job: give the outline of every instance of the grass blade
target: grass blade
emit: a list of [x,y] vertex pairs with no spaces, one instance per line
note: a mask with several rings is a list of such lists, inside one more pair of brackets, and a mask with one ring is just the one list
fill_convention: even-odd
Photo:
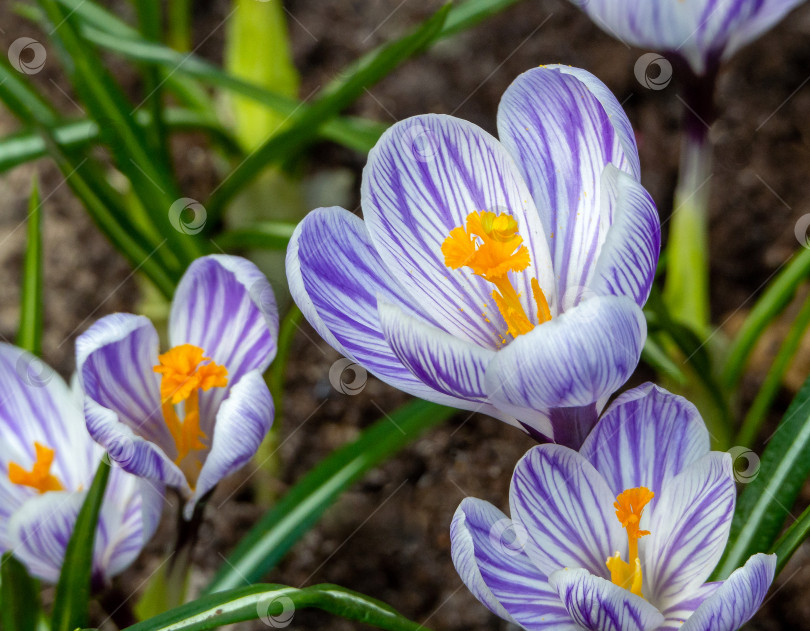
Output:
[[41,206],[39,189],[37,181],[34,177],[29,201],[27,223],[27,241],[23,269],[21,310],[18,334],[15,344],[37,356],[41,355],[41,347],[43,312],[42,296],[43,286],[43,261],[41,227]]
[[51,631],[71,631],[87,625],[91,585],[94,546],[99,514],[105,493],[111,466],[102,460],[78,516],[75,527],[68,544],[62,570],[56,590],[53,608]]
[[738,500],[732,525],[730,539],[723,558],[714,573],[715,579],[723,579],[740,566],[753,554],[770,550],[780,531],[810,471],[810,379],[808,379],[789,407],[782,421],[771,438],[761,458],[759,470],[756,476],[747,486]]
[[36,581],[28,575],[26,568],[8,551],[2,557],[0,564],[0,619],[0,626],[6,631],[35,631],[40,608],[39,589]]
[[298,609],[315,608],[355,621],[390,631],[430,631],[424,627],[403,617],[392,608],[379,601],[335,585],[321,585],[300,589],[279,585],[255,585],[207,596],[130,627],[125,631],[201,631],[239,622],[259,619],[268,626],[280,628],[289,625]]

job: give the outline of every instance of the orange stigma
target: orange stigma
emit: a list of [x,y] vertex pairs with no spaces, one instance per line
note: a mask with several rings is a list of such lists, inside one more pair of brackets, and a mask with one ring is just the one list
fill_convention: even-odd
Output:
[[[508,276],[509,272],[521,272],[530,266],[530,256],[518,231],[518,224],[511,215],[484,211],[470,213],[466,219],[466,225],[453,229],[442,245],[446,266],[455,270],[468,266],[475,275],[479,276],[494,284],[496,288],[491,295],[508,328],[507,333],[515,337],[529,332],[535,327],[520,301],[520,296]],[[531,286],[538,313],[538,325],[551,320],[551,312],[546,298],[536,278],[531,278]]]
[[626,530],[628,536],[629,562],[625,562],[618,551],[606,563],[611,575],[611,581],[615,584],[627,589],[636,595],[642,597],[642,587],[643,579],[640,560],[638,556],[638,541],[641,537],[649,535],[649,531],[639,529],[640,520],[645,506],[654,498],[654,493],[645,487],[636,487],[624,491],[617,496],[617,500],[614,504],[617,518]]
[[[207,391],[213,387],[227,387],[227,369],[213,362],[210,357],[205,357],[202,349],[194,345],[184,344],[173,348],[158,357],[160,364],[154,367],[154,371],[162,375],[160,387],[163,416],[170,433],[175,442],[177,453],[175,463],[183,469],[192,487],[202,463],[183,463],[191,452],[206,449],[206,445],[201,441],[208,438],[200,428],[199,407],[199,390]],[[181,423],[174,405],[184,402],[184,418]],[[189,469],[188,464],[193,464],[194,469]]]
[[10,463],[8,475],[11,482],[18,485],[34,488],[41,494],[51,491],[62,491],[64,487],[59,479],[50,472],[55,456],[55,451],[35,441],[36,460],[33,465],[31,471],[27,471],[14,462]]

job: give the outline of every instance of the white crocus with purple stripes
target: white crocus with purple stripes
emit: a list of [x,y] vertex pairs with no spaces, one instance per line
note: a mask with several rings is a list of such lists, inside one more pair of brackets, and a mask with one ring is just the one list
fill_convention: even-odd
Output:
[[695,74],[700,75],[713,72],[720,63],[746,44],[757,38],[777,23],[791,10],[804,2],[804,0],[651,0],[571,0],[593,19],[594,23],[612,36],[630,45],[657,50],[685,60]]
[[724,582],[707,582],[727,543],[735,502],[735,486],[730,455],[709,450],[708,432],[694,405],[649,383],[621,395],[608,409],[578,452],[560,445],[540,445],[530,450],[516,466],[510,492],[511,519],[487,502],[467,497],[457,509],[451,527],[452,557],[457,570],[470,591],[494,613],[529,630],[653,631],[736,631],[758,610],[774,577],[776,555],[755,554]]
[[287,272],[292,295],[310,323],[330,345],[389,384],[423,399],[493,415],[542,439],[579,447],[608,397],[625,382],[636,367],[647,332],[641,309],[649,294],[659,253],[660,227],[654,203],[639,182],[639,161],[632,128],[619,103],[602,82],[583,70],[550,65],[525,72],[505,92],[498,114],[499,141],[470,122],[443,115],[416,116],[393,125],[370,153],[361,192],[364,220],[341,208],[320,208],[310,213],[296,229],[287,252]]
[[[92,440],[86,429],[79,396],[70,390],[62,379],[38,359],[19,348],[0,342],[0,501],[0,552],[10,551],[25,564],[31,574],[52,584],[58,580],[67,547],[80,510],[105,451]],[[133,562],[156,529],[163,506],[163,487],[129,474],[113,465],[99,519],[93,557],[93,585],[98,588]]]
[[272,423],[274,411],[272,398],[262,375],[275,355],[278,327],[276,303],[269,283],[255,265],[239,256],[211,255],[195,260],[183,276],[174,297],[169,321],[169,351],[159,355],[158,333],[146,317],[129,314],[114,314],[101,319],[77,340],[77,369],[84,390],[87,427],[91,434],[125,470],[179,489],[187,500],[185,515],[189,519],[197,502],[223,478],[245,465],[256,452]]

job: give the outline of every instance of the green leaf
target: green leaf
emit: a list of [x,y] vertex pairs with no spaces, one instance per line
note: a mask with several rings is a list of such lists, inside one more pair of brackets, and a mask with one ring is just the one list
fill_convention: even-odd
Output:
[[0,624],[4,631],[35,631],[40,608],[39,590],[37,582],[29,576],[25,567],[8,551],[2,557],[0,564]]
[[280,585],[254,585],[207,596],[130,627],[125,631],[199,631],[250,620],[261,620],[270,628],[287,626],[294,618],[297,609],[316,608],[355,621],[390,631],[430,631],[424,627],[403,617],[388,605],[366,596],[335,585],[319,585],[301,589]]
[[[777,537],[810,471],[810,379],[807,380],[789,407],[783,419],[770,439],[761,458],[759,469],[738,500],[731,528],[730,538],[724,556],[714,574],[715,579],[724,579],[734,570],[742,565],[754,553],[768,551]],[[749,452],[740,456],[749,466],[754,455]]]
[[659,374],[664,375],[681,386],[687,384],[687,378],[676,362],[671,359],[670,357],[653,336],[648,335],[642,350],[641,359],[644,362]]
[[295,119],[286,130],[266,142],[229,174],[210,199],[206,207],[214,216],[218,216],[228,201],[257,176],[267,165],[285,160],[288,156],[314,140],[323,122],[335,116],[355,101],[367,88],[386,76],[407,59],[422,51],[433,42],[441,31],[450,7],[446,5],[408,35],[385,46],[375,52],[373,56],[364,56],[359,63],[354,65],[355,70],[346,77],[332,83],[324,89],[310,108]]
[[[47,145],[38,131],[26,130],[0,139],[0,174],[24,163],[47,156]],[[170,131],[205,131],[227,152],[233,154],[241,153],[241,149],[222,127],[215,121],[194,111],[172,107],[165,112],[165,123]],[[60,122],[51,132],[55,141],[63,150],[80,150],[100,142],[101,138],[98,124],[91,119]],[[147,112],[137,112],[136,121],[142,128],[150,124],[151,118]]]
[[102,459],[77,519],[76,524],[67,547],[61,574],[56,589],[53,608],[51,631],[73,631],[77,628],[86,626],[88,621],[88,611],[91,592],[93,553],[99,513],[105,493],[111,467]]
[[808,507],[790,526],[774,545],[770,551],[777,555],[777,563],[775,573],[777,576],[782,571],[787,563],[798,548],[810,535],[810,507]]
[[517,4],[518,0],[467,0],[454,6],[450,12],[441,33],[442,38],[450,36],[474,26],[482,21],[499,13],[511,6]]
[[261,222],[246,228],[237,229],[226,231],[216,237],[216,242],[222,249],[227,250],[261,249],[285,251],[297,224],[288,222]]
[[773,402],[781,387],[783,379],[800,349],[802,340],[810,324],[810,297],[808,297],[793,321],[787,334],[774,360],[760,389],[750,407],[744,419],[735,443],[744,446],[749,446],[753,443],[765,420]]
[[206,590],[211,593],[258,581],[281,559],[297,540],[313,526],[326,509],[337,499],[340,494],[369,470],[389,458],[400,449],[416,439],[422,432],[443,422],[453,414],[455,410],[416,399],[382,419],[363,432],[359,438],[341,448],[322,461],[291,489],[253,528],[232,553]]
[[780,314],[793,298],[797,289],[810,275],[810,248],[804,247],[795,255],[789,261],[769,284],[752,309],[731,345],[724,367],[722,377],[723,384],[730,390],[736,387],[744,371],[747,361],[757,342],[770,323]]
[[21,312],[18,334],[15,344],[37,356],[41,354],[42,323],[43,315],[42,293],[43,289],[42,248],[41,223],[41,208],[40,195],[37,181],[34,177],[29,201],[27,223],[27,242],[23,268]]

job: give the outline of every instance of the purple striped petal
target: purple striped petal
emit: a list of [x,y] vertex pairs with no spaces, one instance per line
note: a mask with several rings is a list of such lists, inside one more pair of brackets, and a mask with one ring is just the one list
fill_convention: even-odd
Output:
[[549,576],[549,582],[557,591],[570,616],[581,628],[593,631],[651,631],[658,628],[664,621],[663,615],[652,605],[643,599],[601,577],[593,575],[582,569],[562,569]]
[[[154,487],[116,467],[111,472],[100,514],[93,554],[93,576],[98,583],[105,582],[125,569],[132,563],[155,532],[163,505],[162,487]],[[79,512],[86,497],[86,491],[44,493],[32,498],[13,514],[8,525],[9,538],[15,555],[22,561],[33,575],[47,582],[57,583],[68,543],[73,532]]]
[[510,506],[513,519],[527,534],[525,550],[532,562],[547,576],[562,568],[583,568],[598,576],[608,576],[606,561],[616,550],[626,550],[626,538],[619,522],[613,514],[614,496],[603,479],[588,461],[571,449],[557,445],[541,445],[530,450],[519,462],[515,470],[510,491]]
[[667,484],[660,495],[649,520],[647,529],[652,533],[640,540],[640,557],[645,564],[645,594],[663,609],[668,608],[704,583],[721,557],[728,538],[736,497],[731,458],[727,453],[711,452],[684,470]]
[[632,128],[620,105],[604,84],[588,72],[560,66],[548,66],[529,70],[516,79],[502,97],[498,115],[499,136],[516,161],[528,185],[541,218],[552,254],[557,291],[563,309],[573,306],[580,300],[583,289],[590,286],[597,261],[615,214],[615,200],[603,195],[602,172],[610,163],[639,179],[638,156]]
[[300,222],[291,239],[287,252],[287,275],[292,296],[308,321],[327,342],[342,354],[357,362],[389,385],[421,398],[458,407],[454,399],[426,385],[402,364],[391,348],[382,331],[377,306],[379,300],[399,307],[407,313],[416,315],[407,302],[405,291],[388,271],[370,241],[364,222],[344,209],[333,207],[314,210]]
[[629,378],[637,365],[646,335],[646,323],[641,309],[628,298],[609,296],[590,298],[571,310],[519,337],[497,353],[487,370],[486,385],[490,400],[499,408],[521,420],[524,410],[546,410],[559,407],[578,407],[590,405],[613,393]]
[[73,491],[88,485],[93,475],[95,467],[103,452],[87,434],[80,404],[59,375],[39,359],[21,349],[8,344],[0,343],[0,467],[0,551],[10,548],[6,533],[7,520],[24,502],[38,495],[36,489],[12,484],[7,475],[10,463],[15,463],[29,471],[36,459],[34,442],[38,442],[55,451],[55,458],[51,471],[61,482],[66,489]]
[[709,452],[709,435],[696,407],[684,398],[674,395],[655,385],[648,383],[624,393],[610,405],[579,451],[604,477],[615,496],[627,489],[643,486],[656,493],[655,503],[660,493],[675,476]]
[[274,408],[271,394],[260,372],[256,370],[245,375],[230,389],[230,393],[219,409],[216,420],[211,448],[205,460],[193,495],[185,508],[186,519],[190,519],[196,502],[210,491],[222,479],[244,466],[254,456],[270,428],[273,420]]
[[735,571],[722,584],[711,597],[707,598],[681,628],[684,631],[734,631],[738,629],[754,615],[761,605],[774,578],[776,562],[776,555],[754,554],[743,567]]
[[638,182],[612,165],[608,165],[605,169],[602,180],[604,203],[614,208],[613,222],[607,231],[596,265],[589,288],[598,295],[624,295],[634,300],[640,307],[644,306],[651,290],[659,257],[661,237],[659,216],[652,198]]
[[537,307],[532,297],[530,278],[536,277],[554,311],[556,305],[551,260],[542,226],[528,190],[514,162],[500,143],[475,125],[449,116],[423,115],[397,123],[386,132],[371,152],[363,174],[362,205],[371,239],[382,259],[408,293],[417,299],[423,312],[450,334],[493,350],[501,346],[501,335],[507,328],[492,298],[493,285],[466,268],[451,270],[445,264],[441,246],[453,229],[465,225],[466,217],[474,211],[508,212],[514,217],[532,262],[525,272],[511,276],[530,320],[537,321]]
[[803,0],[686,0],[678,2],[649,2],[645,0],[594,0],[584,3],[574,1],[606,32],[630,45],[679,54],[687,60],[697,74],[703,74],[709,64],[728,57],[741,47],[756,38],[779,21]]
[[456,511],[451,526],[451,541],[453,562],[461,578],[473,594],[496,615],[532,630],[551,629],[558,631],[577,631],[555,591],[551,589],[545,577],[531,562],[521,547],[526,536],[515,528],[515,524],[500,511],[489,503],[473,498],[466,498]]
[[[263,273],[251,262],[241,257],[224,255],[211,255],[194,260],[183,276],[173,298],[169,327],[170,345],[192,344],[201,348],[215,362],[227,368],[229,385],[235,384],[247,373],[256,370],[264,372],[275,357],[278,331],[278,313],[272,289]],[[215,388],[199,394],[201,430],[210,436],[219,406],[227,395],[229,388]]]
[[692,593],[671,606],[662,612],[665,618],[665,623],[656,631],[675,631],[681,628],[684,623],[706,599],[713,595],[717,590],[721,586],[722,582],[713,582],[709,583],[705,583]]
[[159,376],[152,369],[157,364],[158,344],[157,333],[148,318],[127,314],[115,314],[101,319],[78,338],[76,346],[77,370],[85,396],[85,418],[89,434],[109,452],[111,457],[125,470],[137,475],[189,491],[185,477],[172,460],[176,453],[176,446],[166,426],[161,409],[159,389]]
[[420,380],[436,390],[455,397],[484,403],[487,399],[484,383],[486,368],[496,352],[455,337],[437,328],[422,322],[392,305],[381,303],[378,308],[382,329],[391,348],[403,364]]

